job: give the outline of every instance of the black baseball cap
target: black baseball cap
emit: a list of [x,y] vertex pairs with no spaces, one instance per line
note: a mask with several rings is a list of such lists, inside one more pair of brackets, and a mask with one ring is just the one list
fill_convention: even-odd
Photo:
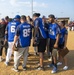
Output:
[[47,17],[54,18],[55,20],[55,16],[52,14],[51,14]]
[[39,17],[40,15],[40,13],[34,13],[33,16]]

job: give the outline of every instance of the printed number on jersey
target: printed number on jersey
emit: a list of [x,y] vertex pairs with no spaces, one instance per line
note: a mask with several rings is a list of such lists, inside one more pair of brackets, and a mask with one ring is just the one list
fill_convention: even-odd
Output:
[[11,26],[11,32],[14,33],[15,31],[15,26]]
[[24,29],[23,32],[23,37],[28,37],[30,34],[30,29]]

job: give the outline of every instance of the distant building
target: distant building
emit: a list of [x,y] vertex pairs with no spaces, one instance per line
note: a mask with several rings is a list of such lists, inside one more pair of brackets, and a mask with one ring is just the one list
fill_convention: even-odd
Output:
[[[70,18],[68,17],[60,17],[62,18],[57,18],[56,21],[59,22],[63,20],[65,20],[67,26],[69,24],[70,20]],[[47,17],[47,21],[48,23],[48,19]]]
[[60,21],[65,20],[65,21],[67,25],[70,21],[70,18],[68,17],[60,17],[62,18],[57,18],[57,21],[60,22]]

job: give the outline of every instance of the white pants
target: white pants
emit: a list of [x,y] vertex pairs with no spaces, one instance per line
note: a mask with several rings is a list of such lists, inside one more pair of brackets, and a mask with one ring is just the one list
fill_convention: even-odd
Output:
[[74,31],[74,27],[73,26],[71,30]]
[[26,67],[27,59],[28,59],[28,55],[29,47],[24,47],[26,48],[19,48],[18,51],[14,51],[14,67],[17,68],[18,68],[20,60],[20,59],[23,55],[23,67]]
[[70,31],[70,27],[68,27],[68,31]]
[[9,46],[7,51],[6,62],[10,62],[9,61],[11,57],[12,53],[13,42],[8,42],[8,46]]

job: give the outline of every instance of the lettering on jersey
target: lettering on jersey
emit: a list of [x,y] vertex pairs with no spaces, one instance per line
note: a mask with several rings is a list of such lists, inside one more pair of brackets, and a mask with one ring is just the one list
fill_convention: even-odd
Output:
[[31,26],[29,25],[25,25],[27,26],[23,26],[23,28],[27,28]]
[[15,33],[15,26],[11,26],[11,33]]
[[28,37],[30,34],[30,28],[28,29],[23,29],[23,37]]
[[10,23],[13,25],[16,25],[16,23],[14,22]]

